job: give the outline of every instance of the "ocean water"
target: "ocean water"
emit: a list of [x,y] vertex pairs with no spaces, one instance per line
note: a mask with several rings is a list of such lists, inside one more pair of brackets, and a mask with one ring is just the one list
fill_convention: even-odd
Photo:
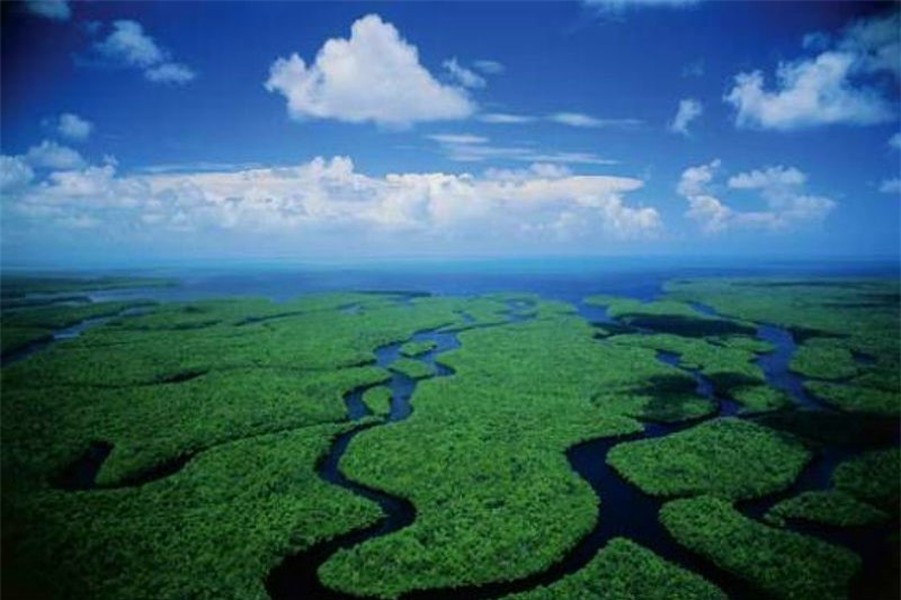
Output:
[[89,294],[95,301],[141,297],[169,301],[179,301],[228,296],[257,296],[280,302],[308,293],[343,291],[403,291],[447,295],[471,295],[502,291],[534,292],[544,297],[576,303],[588,295],[600,293],[626,296],[649,300],[660,295],[664,282],[671,279],[703,277],[741,277],[764,276],[795,277],[829,276],[842,277],[899,277],[898,261],[776,261],[754,262],[732,260],[616,258],[612,259],[591,259],[375,262],[366,264],[301,265],[279,264],[261,264],[118,271],[114,274],[173,277],[181,284],[172,288],[117,290]]

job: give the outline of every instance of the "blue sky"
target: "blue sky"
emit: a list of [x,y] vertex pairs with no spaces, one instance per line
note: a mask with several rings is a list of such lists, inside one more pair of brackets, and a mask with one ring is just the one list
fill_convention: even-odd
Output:
[[147,263],[197,259],[351,259],[363,257],[608,255],[765,256],[898,256],[901,214],[898,7],[897,3],[642,1],[619,0],[602,2],[403,3],[181,2],[2,2],[2,258],[4,264]]

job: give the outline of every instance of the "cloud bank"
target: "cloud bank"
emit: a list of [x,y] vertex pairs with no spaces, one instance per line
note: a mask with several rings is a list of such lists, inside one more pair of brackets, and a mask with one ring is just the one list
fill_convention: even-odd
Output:
[[692,99],[682,99],[679,104],[676,115],[668,128],[672,132],[684,135],[689,135],[688,127],[691,122],[701,116],[703,112],[703,107],[699,101]]
[[105,239],[128,238],[161,233],[169,236],[182,234],[224,240],[247,235],[263,241],[272,236],[286,237],[302,248],[307,235],[346,234],[349,241],[383,233],[397,239],[503,243],[510,249],[546,241],[556,242],[642,239],[658,235],[663,228],[658,210],[626,202],[626,196],[644,186],[640,179],[599,175],[575,175],[561,165],[537,164],[518,170],[490,170],[481,175],[433,172],[388,174],[379,178],[358,172],[349,157],[318,158],[297,166],[216,171],[119,175],[113,163],[52,171],[39,181],[27,158],[3,156],[0,162],[0,178],[5,190],[4,218],[23,226],[16,229],[39,228],[49,236],[54,231],[88,230]]
[[677,186],[677,192],[689,202],[686,216],[695,221],[705,233],[716,233],[734,229],[784,230],[822,221],[836,206],[834,201],[825,197],[807,194],[804,189],[807,179],[806,175],[794,167],[776,166],[739,174],[728,179],[726,191],[736,190],[753,192],[765,205],[765,210],[739,210],[723,202],[713,184],[716,171],[721,167],[721,161],[715,160],[710,163],[689,168],[684,171]]
[[[858,21],[850,25],[833,45],[816,56],[780,63],[777,68],[775,89],[767,90],[765,77],[761,70],[740,73],[735,78],[735,85],[723,99],[736,108],[735,124],[740,127],[781,130],[790,130],[833,124],[868,125],[890,121],[895,115],[894,105],[887,97],[878,81],[880,77],[890,77],[893,86],[897,86],[901,49],[899,45],[899,18],[897,11],[887,16]],[[805,45],[809,47],[829,46],[828,38],[818,35],[814,44],[807,35]]]

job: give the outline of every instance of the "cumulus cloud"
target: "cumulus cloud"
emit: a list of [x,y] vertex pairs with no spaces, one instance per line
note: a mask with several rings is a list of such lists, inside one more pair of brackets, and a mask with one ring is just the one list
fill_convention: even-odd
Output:
[[57,131],[62,136],[77,141],[83,141],[89,137],[93,129],[93,124],[89,121],[78,116],[72,113],[64,113],[59,116],[57,127]]
[[452,78],[456,80],[459,84],[467,88],[482,88],[486,86],[486,79],[460,64],[455,57],[443,63],[444,68],[448,71]]
[[699,101],[692,99],[684,99],[679,102],[677,113],[669,127],[671,132],[678,133],[685,135],[689,135],[688,127],[691,122],[701,116],[703,112],[703,107]]
[[13,182],[18,188],[3,207],[18,218],[65,227],[104,227],[121,230],[210,231],[256,232],[261,234],[345,230],[411,232],[426,238],[449,239],[471,236],[533,240],[542,232],[554,238],[585,235],[591,239],[602,234],[615,239],[655,235],[663,226],[655,208],[629,205],[623,196],[642,187],[643,181],[627,177],[573,175],[568,169],[541,163],[520,171],[488,172],[480,178],[469,174],[425,173],[398,173],[375,178],[358,172],[350,158],[317,159],[292,167],[119,176],[114,165],[88,166],[78,170],[52,172],[43,182],[34,183],[15,157],[3,157],[2,166],[3,182]]
[[889,140],[889,145],[894,148],[901,150],[901,132],[894,134]]
[[31,147],[26,154],[24,158],[31,167],[37,168],[57,170],[64,170],[79,169],[85,165],[85,161],[77,151],[49,140],[44,140],[39,145]]
[[488,179],[503,181],[523,181],[536,176],[551,179],[563,178],[572,175],[572,171],[567,167],[562,165],[546,163],[534,163],[525,169],[502,169],[490,168],[485,171],[484,175]]
[[687,200],[689,205],[686,216],[696,221],[705,233],[714,233],[743,228],[770,230],[787,230],[810,223],[822,221],[835,207],[835,202],[829,198],[807,194],[804,189],[807,179],[805,174],[793,167],[775,166],[736,175],[728,180],[727,189],[752,191],[764,202],[765,210],[749,211],[738,210],[720,200],[721,190],[717,190],[713,184],[716,173],[722,164],[718,159],[707,164],[687,168],[683,173],[677,186],[677,192]]
[[[886,16],[859,21],[850,25],[839,39],[818,55],[778,64],[775,87],[772,91],[766,88],[765,75],[759,70],[740,73],[735,78],[735,85],[724,99],[736,108],[735,124],[740,127],[787,130],[831,124],[868,125],[892,120],[894,108],[874,79],[887,74],[897,80],[900,64],[897,58],[900,52],[898,30],[898,12]],[[805,38],[807,47],[829,43],[829,39],[819,35],[815,45],[811,38]]]
[[265,89],[283,95],[287,101],[288,114],[295,119],[333,119],[356,123],[369,121],[388,126],[406,126],[416,122],[466,118],[477,109],[463,88],[441,84],[420,64],[417,48],[403,39],[397,29],[376,15],[369,15],[353,22],[349,39],[338,38],[327,40],[309,66],[296,53],[287,58],[278,58],[271,66]]
[[25,6],[28,11],[34,14],[48,19],[65,21],[69,19],[71,15],[71,9],[67,0],[25,0]]
[[5,192],[22,188],[30,182],[34,177],[34,172],[27,162],[21,157],[17,157],[0,155],[0,191]]
[[192,80],[197,76],[189,67],[171,60],[171,54],[159,46],[151,36],[145,33],[143,26],[139,22],[128,20],[120,20],[113,23],[112,30],[106,38],[96,43],[95,48],[99,54],[116,64],[142,70],[146,79],[155,83],[183,84]]
[[777,166],[735,175],[728,180],[728,187],[735,189],[756,189],[771,190],[803,185],[806,181],[806,175],[794,167],[787,168],[783,166]]
[[879,191],[882,193],[898,195],[901,194],[901,178],[891,178],[893,179],[884,180],[879,187]]

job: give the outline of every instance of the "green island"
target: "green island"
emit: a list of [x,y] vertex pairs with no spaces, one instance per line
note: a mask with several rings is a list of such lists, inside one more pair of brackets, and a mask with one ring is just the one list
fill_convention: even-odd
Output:
[[390,388],[383,385],[379,385],[365,390],[362,397],[362,400],[371,413],[378,416],[385,416],[390,412],[392,395]]
[[793,482],[811,456],[801,443],[781,434],[746,421],[729,418],[707,422],[687,430],[660,438],[623,443],[614,447],[606,459],[623,477],[649,494],[661,496],[681,496],[707,493],[733,499],[748,499],[784,490]]
[[617,335],[607,338],[610,342],[623,345],[644,347],[679,355],[679,367],[687,369],[696,369],[709,379],[717,392],[738,402],[746,413],[773,410],[786,407],[791,403],[785,394],[766,385],[762,370],[753,363],[760,353],[765,353],[771,349],[769,345],[753,338],[739,336],[715,337],[709,340],[666,334]]
[[668,282],[664,287],[668,296],[678,300],[701,302],[712,307],[722,315],[762,323],[769,323],[789,328],[800,348],[790,364],[792,370],[812,378],[804,384],[810,393],[840,410],[896,417],[901,411],[901,353],[899,349],[899,293],[897,280],[888,279],[857,280],[837,279],[792,280],[772,278],[763,280],[749,279],[718,279]]
[[[745,593],[786,598],[845,598],[862,560],[839,542],[792,530],[798,520],[889,533],[898,524],[897,382],[891,381],[899,342],[883,331],[892,324],[887,284],[874,281],[717,280],[672,281],[658,301],[593,296],[588,306],[605,306],[613,321],[594,326],[570,303],[522,292],[462,297],[363,292],[309,294],[278,303],[251,297],[169,302],[146,300],[75,302],[77,282],[34,283],[42,294],[60,293],[66,304],[14,303],[28,293],[11,293],[2,313],[4,350],[32,332],[50,338],[59,330],[102,316],[78,334],[3,366],[0,411],[4,595],[58,598],[135,598],[153,589],[155,597],[279,598],[267,579],[289,556],[305,556],[353,532],[369,530],[389,516],[378,502],[322,478],[339,437],[352,436],[333,467],[346,481],[411,504],[410,523],[323,554],[310,568],[329,593],[384,598],[498,586],[498,598],[723,598],[730,594],[628,533],[598,541],[579,568],[523,591],[514,586],[568,562],[575,548],[608,520],[629,520],[630,503],[651,495],[657,507],[646,524],[748,587]],[[823,406],[811,409],[772,385],[765,359],[779,349],[756,333],[759,324],[776,324],[793,332],[798,348],[784,363]],[[825,445],[855,452],[835,468],[828,489],[789,492]],[[585,475],[571,457],[574,447],[599,442],[594,475]],[[413,385],[409,416],[391,417],[395,381]],[[759,521],[741,512],[743,503],[786,493]],[[421,332],[455,336],[460,346],[444,352]],[[629,495],[606,494],[611,478],[622,478]],[[728,418],[718,397],[734,400],[740,412]],[[351,397],[368,416],[350,420]],[[698,393],[699,381],[708,382],[716,397]],[[716,316],[695,307],[695,302],[714,308]]]
[[798,519],[844,527],[866,525],[888,521],[889,517],[887,513],[855,498],[849,494],[838,490],[805,492],[774,505],[765,515],[765,519],[768,523],[783,526],[788,519]]
[[405,376],[415,380],[428,378],[434,374],[434,370],[427,365],[417,360],[410,358],[400,358],[391,365],[390,369]]
[[403,356],[410,357],[415,357],[426,353],[436,348],[438,346],[434,341],[428,340],[422,341],[413,341],[403,344],[400,348],[400,352]]
[[901,471],[901,452],[896,448],[883,450],[874,450],[840,464],[833,473],[832,482],[837,489],[844,491],[859,499],[870,502],[879,507],[884,507],[892,511],[896,511],[901,497],[901,481],[898,476]]
[[860,568],[860,558],[851,551],[805,535],[766,526],[741,514],[726,500],[712,496],[699,496],[694,498],[674,500],[664,505],[660,513],[660,519],[669,532],[683,545],[710,559],[718,565],[752,582],[767,593],[779,598],[814,598],[835,599],[847,597],[850,581]]
[[565,577],[551,586],[537,588],[528,592],[507,596],[509,600],[545,600],[568,599],[587,600],[598,598],[613,600],[627,600],[637,598],[652,600],[668,600],[672,598],[681,598],[697,600],[721,600],[726,598],[722,591],[702,578],[686,570],[669,563],[643,547],[624,538],[613,538],[605,547],[601,549],[588,565],[576,574]]

